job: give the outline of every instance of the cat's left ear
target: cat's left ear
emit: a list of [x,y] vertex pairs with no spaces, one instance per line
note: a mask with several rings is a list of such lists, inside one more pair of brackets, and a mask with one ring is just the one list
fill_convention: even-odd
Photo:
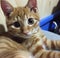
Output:
[[1,7],[5,15],[8,17],[13,10],[12,4],[11,6],[6,0],[1,0]]
[[31,12],[33,10],[35,13],[37,10],[37,0],[28,0],[28,2],[26,6],[30,8]]

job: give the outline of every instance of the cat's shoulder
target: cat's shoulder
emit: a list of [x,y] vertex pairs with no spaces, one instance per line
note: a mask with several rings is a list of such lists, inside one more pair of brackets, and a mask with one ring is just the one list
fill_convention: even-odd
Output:
[[10,43],[15,45],[19,44],[10,38],[12,37],[7,33],[3,33],[5,34],[0,34],[0,42],[8,42],[10,45]]
[[5,40],[11,40],[8,36],[8,34],[4,33],[5,34],[0,34],[0,41],[4,39]]
[[[24,46],[14,41],[10,38],[8,36],[4,36],[7,34],[3,35],[0,35],[0,43],[4,43],[4,45],[14,46],[17,50],[18,49],[20,48],[21,49],[25,49],[25,47],[22,47]],[[17,47],[18,47],[18,48],[17,48]]]

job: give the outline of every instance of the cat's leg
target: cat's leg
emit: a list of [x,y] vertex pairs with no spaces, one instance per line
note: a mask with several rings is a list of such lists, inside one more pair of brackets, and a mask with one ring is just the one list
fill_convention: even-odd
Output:
[[38,58],[60,58],[60,52],[56,51],[48,50],[42,50],[44,49],[41,50],[34,54],[35,57]]
[[[42,41],[38,41],[36,44],[36,41],[32,42],[32,44],[29,40],[28,42],[24,42],[23,44],[33,55],[34,56],[36,57],[34,58],[60,58],[60,52],[51,50],[46,50],[42,47],[43,43],[41,46],[40,42]],[[27,44],[26,45],[26,43],[27,43]]]
[[33,54],[34,57],[35,55],[35,58],[60,58],[60,52],[58,51],[49,50],[45,50],[42,46],[42,45],[39,44],[41,43],[32,43],[34,44],[30,43],[29,42],[28,40],[27,45],[25,41],[24,46],[26,46],[29,51]]
[[44,44],[47,49],[59,50],[60,50],[60,40],[51,40],[46,38],[46,36],[43,37]]

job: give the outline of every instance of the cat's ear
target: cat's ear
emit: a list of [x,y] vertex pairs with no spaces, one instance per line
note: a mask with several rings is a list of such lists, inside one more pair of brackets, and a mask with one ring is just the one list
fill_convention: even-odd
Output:
[[6,16],[9,16],[12,11],[13,11],[13,7],[5,0],[1,0],[1,7],[3,11]]
[[37,10],[37,0],[28,0],[28,2],[26,6],[30,8],[31,12],[33,10],[35,13]]

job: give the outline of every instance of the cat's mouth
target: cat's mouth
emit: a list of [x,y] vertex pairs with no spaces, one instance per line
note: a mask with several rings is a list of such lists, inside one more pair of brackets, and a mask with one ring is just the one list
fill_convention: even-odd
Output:
[[23,33],[18,33],[18,34],[20,37],[29,38],[33,35],[32,34],[31,32],[24,32],[26,33],[21,32]]
[[12,33],[10,32],[8,33],[15,37],[18,37],[26,39],[31,38],[32,34],[28,33],[27,34],[23,33],[18,32],[20,33]]
[[18,37],[22,38],[27,39],[31,38],[32,34],[26,34],[22,33],[18,33],[13,35],[16,37]]
[[26,34],[22,34],[19,36],[26,39],[31,37],[33,35]]

